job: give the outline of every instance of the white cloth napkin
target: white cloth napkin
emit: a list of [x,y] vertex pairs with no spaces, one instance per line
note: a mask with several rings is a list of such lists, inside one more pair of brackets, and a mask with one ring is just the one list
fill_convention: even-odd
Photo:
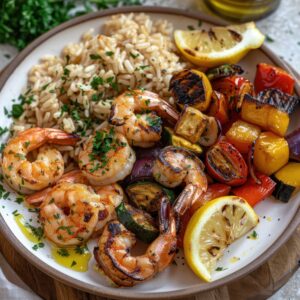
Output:
[[0,299],[3,300],[41,300],[41,298],[37,296],[30,289],[18,276],[5,260],[3,256],[0,253]]

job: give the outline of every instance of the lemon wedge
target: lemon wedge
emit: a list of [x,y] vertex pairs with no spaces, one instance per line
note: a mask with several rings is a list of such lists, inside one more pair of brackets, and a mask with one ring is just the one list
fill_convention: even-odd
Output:
[[217,260],[223,255],[225,249],[234,241],[244,235],[258,224],[259,220],[258,216],[252,208],[243,198],[234,196],[224,196],[213,200],[207,203],[196,211],[189,222],[184,237],[184,252],[187,263],[197,276],[208,282],[211,281],[211,274],[215,268]]
[[207,30],[198,30],[188,31],[176,30],[174,33],[175,43],[182,54],[190,61],[195,64],[200,66],[211,67],[226,63],[236,63],[240,60],[247,54],[249,50],[258,48],[263,44],[265,37],[257,28],[254,22],[250,22],[239,25],[233,25],[225,27],[213,27]]

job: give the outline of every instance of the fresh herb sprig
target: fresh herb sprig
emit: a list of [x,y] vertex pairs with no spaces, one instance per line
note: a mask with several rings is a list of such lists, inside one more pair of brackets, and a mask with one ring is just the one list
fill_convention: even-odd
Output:
[[141,4],[141,0],[81,0],[77,1],[78,5],[84,7],[81,10],[75,9],[75,1],[71,0],[54,0],[50,1],[46,0],[9,0],[5,1],[0,1],[0,43],[6,43],[14,46],[19,49],[23,49],[28,44],[36,38],[56,26],[78,15],[81,15],[99,9],[106,9],[112,7],[123,5],[137,5]]

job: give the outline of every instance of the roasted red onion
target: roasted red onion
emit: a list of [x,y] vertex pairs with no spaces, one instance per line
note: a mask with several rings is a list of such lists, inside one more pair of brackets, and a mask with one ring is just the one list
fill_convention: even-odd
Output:
[[144,158],[136,160],[130,175],[126,177],[123,181],[125,185],[127,185],[133,182],[141,180],[151,180],[153,179],[152,170],[155,158],[153,157],[147,157],[149,158]]
[[261,180],[256,176],[254,169],[254,165],[253,161],[254,157],[254,152],[255,140],[252,144],[250,149],[248,153],[247,161],[250,177],[254,180],[256,184],[262,184]]
[[290,159],[297,160],[295,161],[300,161],[300,128],[298,128],[288,135],[286,137],[287,142],[288,142],[290,154]]

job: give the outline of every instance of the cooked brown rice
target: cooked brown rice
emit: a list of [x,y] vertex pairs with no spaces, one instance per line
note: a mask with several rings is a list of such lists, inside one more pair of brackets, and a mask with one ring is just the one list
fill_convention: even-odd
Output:
[[[12,130],[16,133],[30,127],[47,127],[60,128],[70,133],[77,132],[82,136],[81,145],[87,138],[108,115],[113,97],[126,89],[140,87],[156,92],[165,99],[172,101],[168,89],[170,78],[174,72],[181,70],[185,67],[185,63],[180,60],[171,36],[173,29],[171,24],[164,20],[153,21],[146,14],[130,14],[128,15],[115,15],[105,23],[102,29],[103,34],[94,35],[92,29],[84,34],[80,42],[67,45],[63,50],[61,57],[49,56],[42,58],[40,63],[32,67],[28,76],[28,83],[26,99],[32,99],[24,104],[24,112],[20,118],[14,122]],[[65,160],[70,156],[75,158],[80,149],[80,145],[75,149],[68,147],[61,148],[65,153]]]

